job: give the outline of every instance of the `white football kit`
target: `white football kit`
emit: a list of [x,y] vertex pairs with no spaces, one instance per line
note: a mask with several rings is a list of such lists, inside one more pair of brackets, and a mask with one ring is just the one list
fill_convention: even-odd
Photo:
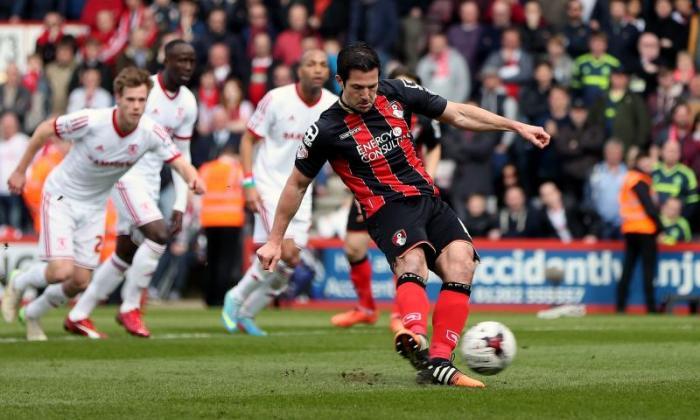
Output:
[[136,128],[132,132],[124,133],[118,129],[116,121],[117,108],[105,108],[80,111],[58,117],[55,121],[54,130],[58,137],[73,141],[73,146],[65,158],[49,175],[44,187],[41,206],[40,257],[45,260],[60,259],[73,259],[76,265],[91,269],[97,266],[104,233],[106,201],[113,186],[144,154],[149,153],[168,163],[181,155],[163,127],[144,114]]
[[[123,235],[134,233],[133,229],[164,218],[158,206],[160,192],[160,173],[164,162],[155,153],[148,153],[122,177],[115,186],[112,196],[118,214],[117,233]],[[190,142],[197,117],[197,105],[195,97],[187,87],[180,86],[179,91],[173,94],[165,89],[160,73],[152,76],[153,87],[148,96],[145,114],[164,127],[185,159],[190,161]],[[176,191],[176,199],[173,209],[184,212],[187,204],[187,185],[178,174],[173,173],[173,181]]]
[[[255,215],[254,242],[263,243],[267,241],[280,195],[293,169],[297,151],[308,128],[317,121],[321,114],[338,100],[337,96],[324,88],[317,103],[308,104],[301,99],[296,83],[270,90],[258,105],[256,110],[246,126],[252,133],[261,139],[257,145],[253,165],[253,173],[256,187],[262,202],[262,207]],[[308,240],[308,232],[311,224],[312,192],[310,187],[304,197],[299,209],[289,225],[285,237],[293,239],[298,246],[304,247]]]

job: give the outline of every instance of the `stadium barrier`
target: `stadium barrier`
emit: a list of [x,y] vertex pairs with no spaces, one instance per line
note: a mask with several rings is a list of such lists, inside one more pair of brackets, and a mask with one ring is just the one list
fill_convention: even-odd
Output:
[[[476,240],[475,244],[481,258],[475,278],[471,301],[477,309],[533,311],[561,304],[585,304],[590,312],[609,312],[613,310],[616,293],[616,286],[622,271],[623,246],[621,242],[601,242],[590,244],[579,242],[564,244],[555,240],[502,240],[498,241]],[[659,303],[673,296],[700,296],[700,243],[660,247],[656,284],[656,296]],[[312,300],[342,304],[354,300],[355,294],[349,279],[349,267],[343,251],[342,241],[335,239],[310,239],[309,247],[317,257],[316,274],[310,290]],[[37,258],[36,238],[1,242],[0,247],[0,272],[22,267]],[[393,299],[395,291],[392,274],[382,253],[373,246],[370,250],[373,272],[373,293],[379,301],[389,302]],[[632,284],[629,302],[633,312],[643,309],[641,268],[637,268]],[[434,302],[440,287],[440,279],[431,273],[426,291]],[[249,262],[253,252],[253,244],[249,238],[246,244],[244,261]]]

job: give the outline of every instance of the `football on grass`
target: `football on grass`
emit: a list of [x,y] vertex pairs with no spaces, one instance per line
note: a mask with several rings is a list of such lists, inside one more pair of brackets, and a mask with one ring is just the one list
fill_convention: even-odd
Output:
[[469,368],[475,372],[484,375],[494,375],[500,372],[511,364],[516,353],[516,341],[512,332],[504,325],[498,322],[492,321],[486,321],[478,324],[469,329],[462,338],[460,349],[463,358]]

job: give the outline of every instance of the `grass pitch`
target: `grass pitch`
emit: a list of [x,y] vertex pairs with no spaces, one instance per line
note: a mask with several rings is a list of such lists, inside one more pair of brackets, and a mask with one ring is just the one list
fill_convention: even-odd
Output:
[[340,331],[329,326],[330,311],[264,311],[259,324],[272,333],[268,338],[228,335],[219,324],[218,311],[151,307],[146,317],[154,335],[149,341],[128,336],[113,322],[114,308],[100,308],[94,316],[95,323],[111,336],[108,340],[96,341],[65,335],[60,326],[66,310],[55,310],[43,323],[51,341],[43,343],[25,343],[20,325],[0,325],[0,418],[232,418],[397,419],[420,418],[445,419],[470,418],[585,418],[698,418],[700,414],[700,317],[590,316],[582,319],[538,320],[532,315],[477,313],[470,316],[469,325],[485,320],[498,320],[511,327],[518,341],[518,353],[513,365],[497,376],[482,378],[489,386],[485,391],[414,385],[414,372],[407,362],[394,354],[386,316],[375,326]]

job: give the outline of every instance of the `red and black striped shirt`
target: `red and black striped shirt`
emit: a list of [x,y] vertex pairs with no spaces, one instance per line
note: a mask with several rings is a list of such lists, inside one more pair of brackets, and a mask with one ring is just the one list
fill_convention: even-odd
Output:
[[295,166],[303,174],[311,178],[315,177],[327,160],[354,195],[369,218],[387,202],[407,197],[421,195],[430,196],[439,195],[438,190],[418,157],[411,132],[410,123],[413,112],[431,118],[438,118],[444,111],[448,101],[412,82],[401,80],[382,80],[379,84],[375,103],[371,110],[362,114],[354,113],[337,102],[322,114],[317,122],[308,129],[297,154]]

